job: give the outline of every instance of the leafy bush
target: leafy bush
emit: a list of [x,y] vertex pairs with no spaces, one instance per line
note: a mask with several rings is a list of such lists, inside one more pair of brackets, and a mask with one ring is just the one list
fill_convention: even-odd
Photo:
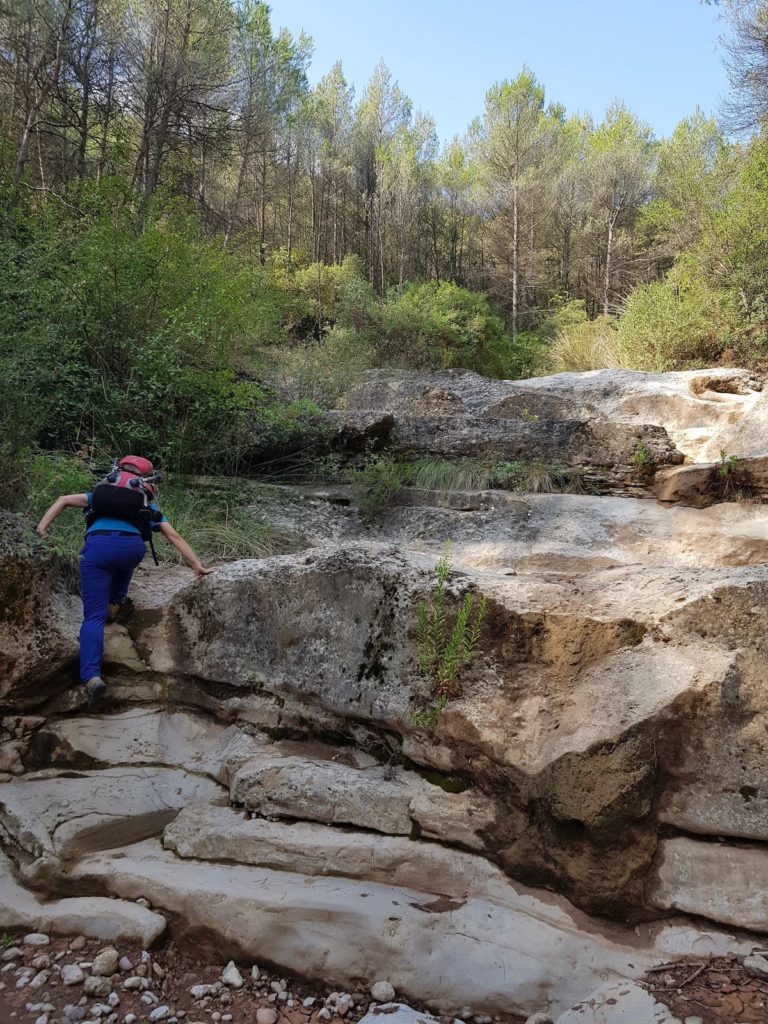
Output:
[[678,266],[663,281],[637,286],[629,296],[625,311],[619,323],[615,344],[615,351],[621,365],[636,369],[655,371],[675,370],[695,366],[712,365],[728,342],[729,332],[724,297],[713,290],[701,279],[685,273]]
[[403,470],[401,465],[392,459],[382,456],[369,458],[363,467],[352,472],[351,479],[354,494],[361,513],[365,518],[373,518],[381,514],[389,508],[403,484]]

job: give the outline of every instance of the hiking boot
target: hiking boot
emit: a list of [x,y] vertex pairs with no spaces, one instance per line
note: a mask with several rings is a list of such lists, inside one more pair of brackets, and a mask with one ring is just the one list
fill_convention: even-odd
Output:
[[122,608],[122,604],[110,603],[108,604],[107,621],[109,623],[115,622]]
[[106,691],[106,685],[102,678],[97,676],[88,680],[83,684],[87,694],[89,707],[93,705],[97,700],[103,696]]

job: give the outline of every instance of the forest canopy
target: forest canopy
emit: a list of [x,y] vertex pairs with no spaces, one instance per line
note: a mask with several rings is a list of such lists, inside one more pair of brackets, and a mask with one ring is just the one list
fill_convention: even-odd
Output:
[[10,0],[0,7],[0,389],[3,462],[12,466],[22,451],[140,448],[178,468],[235,470],[257,439],[311,435],[319,410],[333,404],[355,375],[374,365],[427,369],[459,367],[502,378],[613,365],[656,371],[735,362],[762,367],[768,358],[768,147],[763,130],[768,101],[768,2],[733,0],[722,5],[734,28],[728,53],[734,90],[729,112],[738,142],[698,109],[661,140],[621,101],[598,118],[572,114],[527,67],[488,87],[484,106],[463,136],[439,145],[434,123],[400,88],[383,62],[357,96],[337,62],[313,89],[307,81],[313,41],[274,26],[268,5],[254,0]]

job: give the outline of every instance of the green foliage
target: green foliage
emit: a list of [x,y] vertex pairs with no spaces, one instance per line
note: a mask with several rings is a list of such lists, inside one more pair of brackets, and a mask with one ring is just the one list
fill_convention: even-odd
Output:
[[580,478],[577,471],[536,461],[505,461],[497,463],[488,463],[470,459],[445,460],[441,459],[419,459],[412,461],[399,461],[385,455],[377,455],[368,459],[362,468],[350,470],[347,475],[362,515],[368,519],[383,515],[391,506],[402,487],[411,487],[444,492],[485,490],[491,488],[524,493],[551,493],[580,491]]
[[[290,550],[290,541],[263,523],[258,522],[247,507],[248,496],[245,490],[236,490],[226,495],[190,487],[172,484],[163,486],[158,498],[158,504],[173,526],[204,560],[220,560],[246,558],[263,558]],[[183,560],[177,551],[160,536],[154,541],[160,561],[183,564]]]
[[474,593],[467,593],[459,605],[453,623],[450,623],[446,605],[446,587],[451,571],[449,549],[447,545],[445,552],[438,564],[435,587],[428,602],[422,601],[417,606],[418,659],[420,672],[431,683],[432,701],[429,707],[411,716],[414,723],[426,728],[434,728],[438,717],[450,697],[457,695],[460,671],[468,664],[480,640],[482,625],[487,609],[487,599],[483,596],[476,605]]
[[339,298],[338,327],[355,332],[360,338],[359,346],[368,350],[374,364],[417,369],[466,368],[491,376],[500,376],[514,355],[512,344],[500,317],[493,312],[485,295],[467,290],[449,282],[427,282],[407,285],[402,289],[394,289],[384,302],[377,301],[370,287],[360,280],[349,280]]
[[[83,493],[91,489],[95,481],[85,458],[75,458],[62,453],[28,454],[22,463],[26,488],[21,509],[32,525],[36,524],[48,508],[60,495]],[[50,529],[49,542],[55,552],[63,557],[74,560],[82,547],[85,524],[82,510],[69,508],[62,512]]]
[[[31,401],[21,417],[32,437],[50,448],[94,439],[119,451],[139,448],[175,465],[211,463],[224,464],[242,447],[242,436],[251,414],[265,402],[264,390],[252,376],[258,331],[267,329],[260,321],[260,297],[269,286],[261,272],[243,265],[237,258],[197,238],[195,224],[177,203],[149,214],[141,234],[134,229],[135,208],[119,186],[104,182],[101,187],[83,186],[71,196],[82,204],[77,210],[50,204],[14,226],[14,237],[5,237],[2,254],[8,271],[0,280],[0,335],[6,339],[1,354],[5,394],[27,395]],[[19,410],[15,399],[6,415],[12,419]]]
[[584,310],[582,318],[571,308],[569,320],[564,326],[556,328],[554,340],[549,350],[547,360],[548,371],[553,373],[568,372],[578,372],[613,367],[618,365],[615,322],[605,315],[589,321]]
[[647,448],[643,439],[640,439],[637,444],[633,453],[632,460],[634,467],[640,471],[644,470],[648,466],[649,457]]
[[494,469],[486,464],[470,459],[447,460],[437,459],[420,459],[403,468],[403,478],[409,485],[430,490],[448,491],[483,490],[492,485]]
[[736,455],[730,455],[724,450],[720,450],[720,459],[717,469],[721,484],[721,489],[722,497],[726,498],[735,494],[736,491],[735,478],[738,462]]
[[729,338],[729,328],[723,296],[712,289],[702,279],[686,274],[679,266],[663,281],[637,286],[629,297],[624,315],[620,320],[615,341],[615,351],[621,365],[649,371],[661,371],[708,365],[715,361]]
[[400,464],[392,459],[384,456],[377,456],[368,459],[363,467],[353,472],[352,479],[353,492],[357,501],[361,514],[365,518],[373,518],[380,515],[389,508],[403,484],[403,470]]

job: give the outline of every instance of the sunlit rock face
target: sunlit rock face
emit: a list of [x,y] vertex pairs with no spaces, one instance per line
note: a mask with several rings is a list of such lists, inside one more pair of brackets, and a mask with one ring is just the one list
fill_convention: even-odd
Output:
[[[69,898],[147,898],[179,937],[245,959],[268,955],[277,966],[351,988],[386,976],[401,994],[445,1011],[566,1013],[612,979],[635,979],[670,956],[750,950],[768,930],[762,880],[768,829],[768,517],[757,497],[717,492],[720,438],[741,437],[754,466],[762,459],[763,397],[748,373],[716,370],[664,376],[607,371],[520,382],[489,381],[463,372],[369,375],[335,415],[352,449],[373,422],[396,453],[492,458],[529,454],[581,469],[587,493],[403,490],[374,516],[361,517],[352,488],[311,484],[262,488],[252,515],[299,539],[293,554],[230,563],[196,584],[184,570],[137,572],[132,616],[108,630],[105,672],[111,689],[103,705],[90,712],[56,669],[74,654],[78,607],[62,583],[37,589],[39,604],[16,603],[16,633],[4,622],[9,698],[1,725],[0,827],[10,915],[40,913],[40,893],[63,915]],[[435,684],[422,672],[418,608],[434,601],[436,565],[450,540],[452,568],[444,599],[447,631],[468,594],[486,605],[476,643],[443,710],[429,718]],[[10,556],[35,581],[38,561],[16,541]],[[35,631],[43,608],[51,608],[59,632]],[[124,928],[158,930],[164,920],[125,918]],[[19,640],[28,613],[35,642],[22,658]],[[635,458],[640,440],[653,465]]]

